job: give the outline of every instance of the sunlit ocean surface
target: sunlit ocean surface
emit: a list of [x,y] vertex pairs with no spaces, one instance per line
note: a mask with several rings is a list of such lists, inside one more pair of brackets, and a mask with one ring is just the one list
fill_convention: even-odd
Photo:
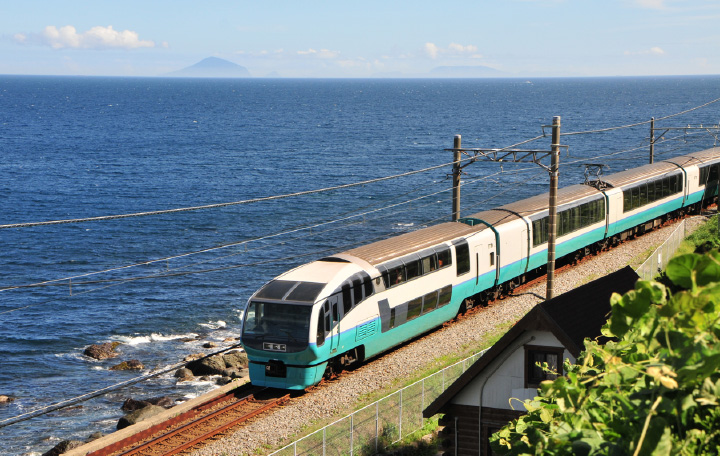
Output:
[[[337,186],[450,163],[454,135],[461,134],[463,147],[501,148],[541,135],[554,116],[561,116],[563,133],[601,129],[662,118],[720,98],[720,77],[462,80],[218,80],[0,76],[0,225],[121,214],[221,203]],[[251,204],[146,217],[0,230],[0,287],[50,282],[44,286],[0,291],[0,392],[16,400],[0,406],[0,421],[132,378],[140,374],[107,370],[111,365],[137,358],[147,367],[144,373],[176,363],[186,355],[203,351],[202,344],[237,337],[242,311],[249,296],[266,281],[296,265],[373,240],[451,219],[450,165],[427,172],[346,189]],[[170,395],[177,398],[192,397],[214,387],[210,381],[176,386],[171,372],[154,379],[71,407],[0,429],[0,454],[40,454],[64,439],[84,440],[95,431],[112,432],[121,414],[123,399]],[[584,163],[604,163],[608,174],[648,162],[649,124],[632,128],[562,138],[560,186],[584,182]],[[464,168],[461,211],[468,214],[547,191],[547,173],[538,165],[479,161]],[[713,146],[715,139],[706,134],[669,130],[656,147],[657,160]],[[720,120],[720,102],[656,124],[660,127],[717,124]],[[96,362],[81,354],[87,345],[110,341],[122,342],[117,359]],[[550,150],[550,129],[547,136],[519,147],[526,149]],[[174,258],[127,268],[117,268],[169,257]],[[173,273],[164,279],[147,276]]]

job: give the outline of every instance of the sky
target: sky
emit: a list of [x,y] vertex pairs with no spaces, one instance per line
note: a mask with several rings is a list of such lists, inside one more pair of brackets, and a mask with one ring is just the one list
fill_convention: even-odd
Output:
[[143,76],[161,76],[212,56],[222,58],[246,67],[254,77],[431,77],[433,68],[449,66],[486,66],[502,72],[497,75],[511,77],[568,77],[720,74],[720,0],[413,0],[354,1],[276,0],[203,0],[0,0],[0,74]]

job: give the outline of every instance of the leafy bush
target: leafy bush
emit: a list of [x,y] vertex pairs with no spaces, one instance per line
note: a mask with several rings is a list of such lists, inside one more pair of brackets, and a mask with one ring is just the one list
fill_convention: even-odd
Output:
[[674,258],[666,269],[667,278],[674,284],[671,288],[654,281],[638,281],[634,290],[622,296],[616,294],[611,298],[612,314],[602,333],[612,340],[602,345],[594,341],[586,341],[586,349],[575,365],[565,364],[567,375],[541,384],[539,397],[525,403],[528,413],[505,427],[491,438],[494,452],[505,455],[533,454],[538,455],[677,455],[720,454],[720,252],[714,251],[704,255],[688,254]]

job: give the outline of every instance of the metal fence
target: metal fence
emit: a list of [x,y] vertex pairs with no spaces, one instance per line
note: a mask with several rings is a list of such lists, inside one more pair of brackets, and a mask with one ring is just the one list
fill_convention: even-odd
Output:
[[635,270],[642,280],[651,280],[664,270],[672,256],[686,236],[686,219],[683,219],[682,221],[664,243],[656,249],[644,263]]
[[398,442],[404,437],[422,428],[425,422],[421,412],[434,400],[486,351],[483,350],[381,399],[303,438],[298,440],[271,454],[279,456],[318,456],[351,455],[356,456],[373,455],[384,450],[385,446]]

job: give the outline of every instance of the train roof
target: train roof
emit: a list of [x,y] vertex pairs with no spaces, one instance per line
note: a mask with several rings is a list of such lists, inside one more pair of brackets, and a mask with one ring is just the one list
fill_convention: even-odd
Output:
[[717,147],[689,154],[671,158],[652,164],[650,164],[617,173],[602,178],[599,180],[613,187],[619,187],[643,181],[647,179],[677,171],[682,167],[702,164],[720,160],[720,148]]
[[720,160],[720,147],[716,147],[685,155],[664,160],[666,162],[672,163],[680,166],[701,165],[706,163]]
[[462,223],[452,222],[447,222],[430,227],[407,233],[342,252],[344,254],[354,256],[361,259],[374,266],[399,257],[455,239],[472,234],[478,231],[479,227],[475,228]]
[[617,173],[608,176],[604,176],[599,180],[611,187],[620,187],[638,182],[641,182],[647,179],[671,173],[674,171],[680,171],[680,167],[674,163],[665,161],[646,165]]
[[[548,192],[526,199],[505,205],[498,208],[477,213],[466,217],[482,220],[495,226],[507,223],[522,216],[528,216],[548,209],[549,205],[549,194]],[[570,202],[577,201],[588,197],[601,195],[601,192],[594,188],[583,184],[577,184],[558,189],[557,198],[557,203],[558,207]]]

